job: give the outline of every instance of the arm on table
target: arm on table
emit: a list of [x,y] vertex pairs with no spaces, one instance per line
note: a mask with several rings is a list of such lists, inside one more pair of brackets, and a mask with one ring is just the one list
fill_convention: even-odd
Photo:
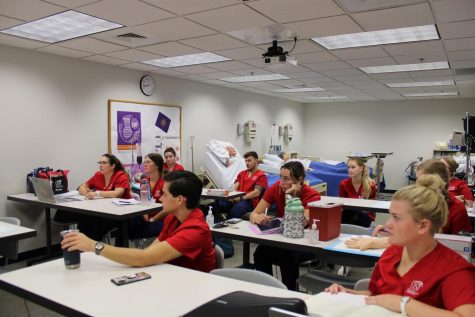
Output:
[[250,222],[252,223],[261,224],[265,222],[271,221],[271,217],[265,215],[265,211],[272,205],[263,199],[261,199],[256,207],[253,211],[250,216]]

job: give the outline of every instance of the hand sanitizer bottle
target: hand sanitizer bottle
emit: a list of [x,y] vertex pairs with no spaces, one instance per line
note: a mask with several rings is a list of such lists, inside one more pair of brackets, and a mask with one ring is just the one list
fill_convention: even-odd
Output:
[[206,221],[210,228],[212,228],[214,224],[214,216],[212,212],[212,206],[209,206],[208,215],[206,217]]
[[311,227],[310,234],[310,243],[314,244],[318,244],[319,240],[319,232],[318,227],[316,222],[320,221],[317,219],[313,219],[313,223]]

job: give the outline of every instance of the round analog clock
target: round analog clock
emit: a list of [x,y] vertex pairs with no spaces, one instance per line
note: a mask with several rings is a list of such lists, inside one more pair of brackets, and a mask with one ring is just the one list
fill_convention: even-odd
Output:
[[141,90],[146,96],[150,96],[155,92],[156,86],[155,81],[153,77],[149,75],[144,75],[140,80],[140,86]]

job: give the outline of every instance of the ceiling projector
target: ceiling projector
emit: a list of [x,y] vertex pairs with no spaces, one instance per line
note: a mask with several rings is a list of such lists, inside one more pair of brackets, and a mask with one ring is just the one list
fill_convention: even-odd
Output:
[[297,65],[297,62],[295,58],[291,57],[287,51],[284,52],[282,47],[278,46],[276,40],[272,41],[272,46],[268,48],[268,51],[262,54],[265,64],[273,64],[288,63],[293,65]]

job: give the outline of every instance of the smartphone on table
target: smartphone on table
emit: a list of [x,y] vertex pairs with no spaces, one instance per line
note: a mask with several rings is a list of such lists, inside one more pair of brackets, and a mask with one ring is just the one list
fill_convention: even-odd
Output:
[[110,281],[119,286],[143,280],[150,279],[151,277],[152,276],[147,273],[143,272],[139,272],[134,274],[126,275],[110,279],[112,280]]

